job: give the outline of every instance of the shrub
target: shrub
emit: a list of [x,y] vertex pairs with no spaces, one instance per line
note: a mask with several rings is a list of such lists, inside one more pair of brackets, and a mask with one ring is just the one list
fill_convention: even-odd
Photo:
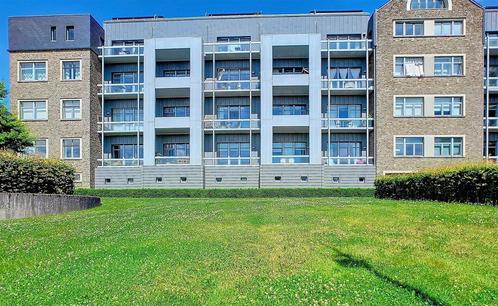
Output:
[[430,169],[413,174],[386,176],[378,178],[375,183],[375,196],[379,198],[423,200],[428,200],[448,202],[457,202],[487,204],[497,205],[498,199],[498,165],[481,163],[479,164],[466,164],[455,166]]
[[30,157],[20,157],[14,154],[0,151],[0,192],[27,193],[64,194],[74,194],[74,168],[60,161],[56,160],[45,159]]
[[78,189],[75,194],[105,197],[149,198],[265,198],[288,197],[299,197],[303,198],[308,197],[373,197],[373,189],[362,189],[358,188],[344,189],[325,189],[311,188],[299,189],[294,189],[121,189],[117,190],[107,189]]

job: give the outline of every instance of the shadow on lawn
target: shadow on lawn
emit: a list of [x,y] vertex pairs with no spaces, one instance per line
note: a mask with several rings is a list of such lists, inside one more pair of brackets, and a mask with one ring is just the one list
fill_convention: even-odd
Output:
[[353,268],[361,268],[365,269],[383,281],[391,284],[391,285],[399,287],[411,292],[415,293],[416,296],[431,305],[445,305],[435,298],[431,296],[422,290],[412,286],[408,284],[403,283],[379,272],[366,261],[361,259],[356,258],[349,254],[344,253],[334,247],[333,249],[337,255],[335,261],[340,265],[344,267]]

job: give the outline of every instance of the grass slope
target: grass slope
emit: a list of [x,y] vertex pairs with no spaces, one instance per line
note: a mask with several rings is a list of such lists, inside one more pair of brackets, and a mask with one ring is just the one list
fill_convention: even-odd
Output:
[[87,211],[20,220],[0,221],[0,305],[23,304],[242,304],[372,304],[376,305],[469,304],[498,304],[498,211],[496,207],[387,201],[372,198],[190,199],[148,199],[106,198],[102,207]]

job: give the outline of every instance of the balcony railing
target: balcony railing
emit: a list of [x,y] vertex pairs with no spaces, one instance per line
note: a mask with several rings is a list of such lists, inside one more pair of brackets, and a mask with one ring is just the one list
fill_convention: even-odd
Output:
[[366,51],[366,47],[368,46],[369,50],[372,46],[371,45],[372,41],[370,40],[367,41],[363,40],[329,40],[325,41],[322,41],[321,46],[322,51],[359,51],[363,50]]
[[138,166],[143,165],[143,159],[99,159],[98,162],[100,166],[109,167],[134,167]]
[[498,48],[498,37],[491,37],[487,38],[489,39],[489,47],[492,48]]
[[143,84],[135,83],[131,83],[129,84],[104,84],[102,87],[102,92],[106,94],[120,94],[129,93],[133,94],[134,93],[138,94],[143,92]]
[[[489,127],[494,128],[498,127],[498,117],[489,117]],[[484,127],[486,127],[486,118],[484,118],[483,123]]]
[[218,157],[214,158],[204,158],[205,162],[205,165],[214,165],[229,166],[250,165],[258,165],[259,163],[259,157]]
[[158,165],[181,165],[190,164],[190,157],[188,156],[163,156],[159,157],[155,157],[155,164]]
[[282,67],[278,68],[273,68],[273,75],[292,75],[299,74],[297,75],[304,74],[309,74],[309,68],[307,67]]
[[204,128],[207,129],[247,129],[251,128],[254,129],[260,128],[260,119],[216,119],[210,120],[212,119],[206,119],[204,123]]
[[142,132],[143,130],[143,122],[133,121],[135,122],[99,122],[98,125],[99,132],[102,132],[102,130],[105,132],[135,132],[139,131]]
[[373,88],[373,80],[371,79],[322,79],[322,89],[339,90],[356,90],[354,89],[362,90],[366,90],[368,84],[368,89]]
[[222,81],[206,80],[203,88],[207,91],[237,91],[256,90],[260,90],[260,80],[244,80],[226,81]]
[[302,164],[309,163],[309,155],[283,155],[275,156],[275,154],[272,158],[272,163],[275,164]]
[[144,47],[142,46],[106,46],[100,48],[102,54],[107,57],[108,56],[136,56],[141,55],[141,57],[144,53]]
[[374,161],[373,157],[366,158],[368,157],[324,157],[323,160],[325,165],[359,165],[357,166],[366,165],[373,165]]
[[[489,86],[491,90],[491,88],[495,89],[498,89],[498,77],[490,77],[489,80]],[[487,81],[485,78],[484,80],[484,85],[485,89],[487,85]]]
[[371,128],[373,127],[373,119],[371,118],[368,119],[364,118],[322,118],[322,128],[341,129],[366,128],[368,123],[368,127]]
[[246,53],[251,51],[254,52],[260,52],[260,42],[220,42],[218,43],[207,43],[204,45],[205,53]]

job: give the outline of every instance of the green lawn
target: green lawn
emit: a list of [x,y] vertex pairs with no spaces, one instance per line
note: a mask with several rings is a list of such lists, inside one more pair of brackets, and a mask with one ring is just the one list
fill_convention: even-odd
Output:
[[0,221],[0,305],[69,304],[242,304],[336,304],[410,305],[427,304],[498,304],[498,208],[466,205],[385,201],[372,198],[242,199],[160,199],[105,198],[102,207],[92,210],[20,220]]

